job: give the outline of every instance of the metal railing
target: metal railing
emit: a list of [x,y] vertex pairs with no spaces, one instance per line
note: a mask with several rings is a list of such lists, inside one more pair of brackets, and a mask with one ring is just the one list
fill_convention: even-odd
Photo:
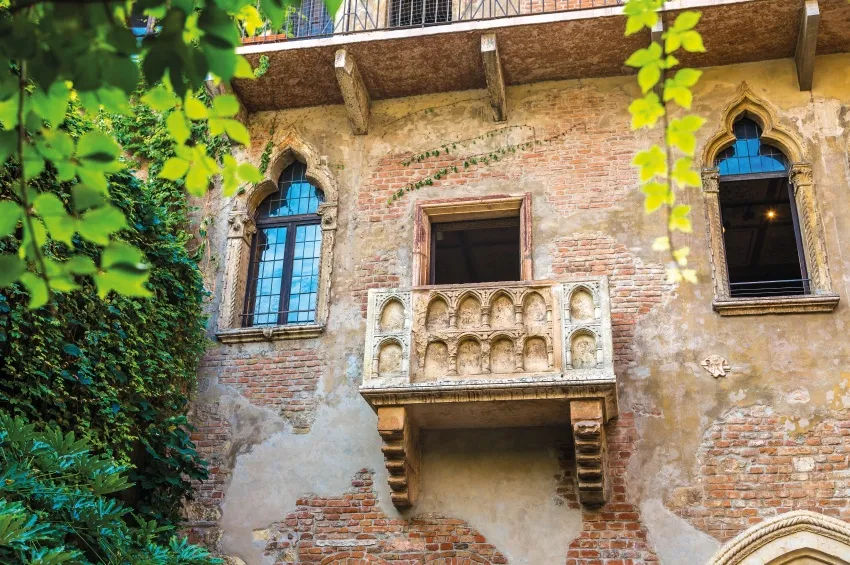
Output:
[[760,281],[734,282],[730,283],[730,292],[731,296],[736,298],[751,297],[792,296],[810,294],[810,279],[806,278],[799,279],[791,279]]
[[243,30],[243,43],[263,43],[312,38],[388,29],[399,29],[427,27],[466,21],[496,19],[534,14],[564,12],[622,5],[626,0],[347,0],[335,19],[327,13],[322,0],[302,0],[300,8],[291,10],[281,27],[277,29],[268,24],[250,36]]

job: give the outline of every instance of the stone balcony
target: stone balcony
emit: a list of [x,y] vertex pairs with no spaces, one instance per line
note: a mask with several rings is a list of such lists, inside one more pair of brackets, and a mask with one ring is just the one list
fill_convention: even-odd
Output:
[[[624,38],[625,20],[619,0],[454,0],[451,19],[401,27],[386,15],[393,0],[347,0],[328,28],[319,37],[291,38],[277,34],[253,39],[238,49],[256,66],[261,55],[269,57],[268,72],[258,80],[236,80],[232,86],[249,112],[345,103],[356,133],[367,133],[369,105],[372,101],[441,92],[488,88],[497,121],[507,117],[504,87],[544,81],[615,76],[635,72],[623,64],[627,54],[649,43],[651,34],[647,31]],[[699,27],[708,52],[701,54],[681,54],[682,64],[703,67],[796,57],[801,89],[810,90],[815,55],[850,52],[850,4],[845,0],[669,0],[662,19],[669,25],[682,10],[695,9],[704,13]]]
[[581,502],[595,505],[605,501],[609,487],[605,478],[605,422],[617,416],[616,378],[614,373],[608,286],[606,278],[564,283],[544,281],[496,283],[371,290],[369,296],[363,382],[359,391],[377,412],[395,505],[402,507],[412,505],[418,492],[418,430],[444,428],[488,428],[554,425],[570,425],[575,440],[578,484]]

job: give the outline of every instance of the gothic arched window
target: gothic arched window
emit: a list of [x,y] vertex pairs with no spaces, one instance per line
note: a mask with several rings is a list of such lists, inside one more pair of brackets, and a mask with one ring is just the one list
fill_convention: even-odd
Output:
[[800,295],[811,293],[793,188],[789,180],[789,163],[785,155],[777,148],[762,142],[760,125],[747,117],[742,117],[733,125],[734,143],[717,155],[716,165],[719,175],[719,200],[731,297],[758,297]]
[[244,326],[260,326],[315,323],[316,316],[322,237],[318,208],[325,195],[305,177],[306,165],[294,160],[282,173],[278,182],[278,190],[265,198],[257,208],[255,219],[257,231],[253,238],[244,317]]

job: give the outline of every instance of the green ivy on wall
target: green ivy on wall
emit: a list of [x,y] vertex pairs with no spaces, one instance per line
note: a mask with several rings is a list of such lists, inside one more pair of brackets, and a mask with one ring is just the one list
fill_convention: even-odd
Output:
[[[172,151],[163,117],[140,105],[132,118],[117,118],[101,114],[95,124],[70,111],[63,127],[73,139],[92,129],[101,129],[120,139],[132,156],[148,163],[150,178],[145,182],[125,171],[110,175],[112,204],[122,211],[128,224],[119,233],[119,240],[142,251],[150,265],[148,300],[111,294],[99,299],[93,283],[85,282],[80,292],[52,294],[46,308],[29,310],[29,296],[19,284],[0,290],[0,408],[41,427],[52,424],[88,440],[95,451],[111,457],[118,463],[132,465],[129,477],[136,486],[121,495],[141,516],[166,526],[176,524],[181,500],[190,494],[190,480],[205,478],[206,470],[192,443],[185,415],[196,377],[197,363],[206,345],[203,305],[205,294],[200,273],[186,246],[190,238],[185,191],[180,180],[173,182],[157,178],[157,172]],[[109,260],[102,248],[75,235],[71,246],[55,241],[44,247],[48,257],[61,261],[73,256],[89,257],[95,262]],[[66,204],[79,197],[72,184],[58,182],[51,166],[29,184],[41,193],[53,194]],[[18,237],[0,238],[0,253],[17,253]],[[0,185],[11,183],[18,173],[12,163],[0,170]],[[202,141],[206,134],[199,129],[192,134]]]

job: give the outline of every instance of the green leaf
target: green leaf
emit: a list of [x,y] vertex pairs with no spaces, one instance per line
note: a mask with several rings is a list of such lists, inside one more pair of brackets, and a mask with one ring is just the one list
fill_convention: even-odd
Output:
[[120,209],[111,205],[107,205],[86,212],[79,221],[78,230],[81,236],[94,243],[101,245],[107,245],[110,241],[110,235],[126,227],[126,219]]
[[233,141],[246,146],[250,145],[250,136],[247,129],[243,124],[236,120],[230,119],[226,119],[224,123],[225,130],[228,136]]
[[701,53],[706,51],[702,37],[699,33],[692,31],[683,33],[681,39],[683,48],[689,52],[697,52]]
[[29,272],[24,272],[20,277],[20,281],[26,288],[30,295],[30,301],[28,305],[28,309],[36,309],[43,306],[48,302],[49,296],[49,289],[47,284],[41,277]]
[[337,12],[342,4],[342,0],[324,0],[325,6],[332,19],[334,19]]
[[658,43],[652,42],[648,48],[640,49],[634,52],[625,62],[626,65],[637,68],[643,67],[649,65],[657,64],[661,59],[662,51],[661,47]]
[[234,95],[226,94],[224,95],[220,95],[214,98],[213,103],[213,110],[218,117],[229,118],[237,115],[240,108],[237,98]]
[[141,101],[149,106],[153,109],[159,112],[164,112],[173,108],[176,104],[177,100],[173,93],[163,86],[159,86],[147,92],[141,99]]
[[72,238],[76,230],[76,220],[68,214],[64,204],[54,193],[42,193],[37,197],[33,203],[33,209],[42,219],[48,231],[53,239],[64,243],[69,246],[73,245]]
[[19,220],[22,218],[23,210],[17,203],[9,200],[2,200],[0,203],[0,238],[6,237],[12,234],[15,230]]
[[201,166],[191,167],[185,179],[185,185],[190,194],[196,196],[200,196],[205,193],[209,183],[209,178],[207,173]]
[[63,265],[66,271],[67,272],[76,275],[90,275],[96,273],[97,269],[93,261],[90,257],[82,255],[74,255],[67,260]]
[[187,160],[177,157],[172,157],[166,161],[158,177],[173,181],[175,181],[184,177],[189,169],[190,164]]
[[93,277],[100,297],[105,298],[112,290],[125,296],[142,297],[149,297],[153,295],[148,289],[143,286],[149,277],[149,272],[135,272],[119,268],[115,268],[97,274]]
[[248,79],[253,79],[257,78],[253,68],[246,58],[242,55],[238,55],[236,61],[236,66],[233,74],[233,78]]
[[640,169],[640,179],[644,182],[651,180],[654,176],[666,176],[667,172],[666,158],[666,154],[658,145],[654,145],[650,149],[641,151],[633,159],[632,164],[636,166]]
[[689,216],[691,208],[689,205],[679,204],[672,209],[670,214],[669,225],[670,229],[680,231],[684,233],[690,233],[692,230],[691,222]]
[[701,12],[693,11],[684,11],[678,15],[671,29],[680,32],[691,30],[697,25],[701,17]]
[[663,206],[668,204],[672,204],[673,194],[666,183],[651,182],[642,186],[641,190],[646,196],[644,203],[645,214],[651,214]]
[[258,168],[249,163],[241,163],[237,169],[237,175],[242,181],[256,183],[262,181],[263,177]]
[[642,90],[643,94],[645,94],[653,88],[659,81],[661,77],[661,69],[656,65],[649,65],[641,68],[638,74],[638,82]]
[[167,128],[173,139],[180,145],[184,144],[189,138],[191,134],[185,115],[182,110],[176,110],[169,115],[166,121]]
[[77,157],[82,167],[101,172],[116,172],[122,169],[123,165],[118,160],[120,153],[120,148],[116,142],[106,134],[100,131],[92,130],[85,133],[80,139],[77,144]]
[[140,250],[126,243],[119,241],[112,241],[104,250],[101,259],[101,268],[106,269],[118,266],[134,269],[140,271],[147,271],[149,267],[144,262],[144,256]]
[[674,164],[671,176],[674,181],[681,187],[689,187],[687,186],[697,187],[701,185],[701,178],[699,173],[691,168],[694,161],[690,158],[684,157],[677,160]]
[[30,100],[33,108],[38,114],[56,128],[64,121],[70,98],[71,92],[67,85],[64,81],[57,81],[52,84],[47,92],[37,87],[32,95]]
[[659,99],[658,95],[654,92],[649,92],[642,98],[637,99],[632,102],[629,107],[629,111],[632,116],[632,129],[639,129],[645,127],[654,127],[657,122],[664,114],[665,110]]
[[77,184],[71,188],[72,198],[72,204],[74,211],[79,212],[93,207],[102,205],[105,201],[105,196],[103,192],[84,184]]
[[672,100],[681,107],[685,109],[690,109],[692,105],[693,97],[692,93],[689,88],[678,86],[672,83],[668,79],[663,93],[665,102]]
[[9,254],[0,254],[0,287],[5,287],[17,281],[22,274],[26,271],[26,262],[18,256]]
[[199,100],[193,97],[190,92],[186,94],[184,105],[184,110],[187,117],[192,120],[201,120],[207,118],[208,114],[206,106]]
[[676,85],[684,87],[692,87],[697,83],[703,72],[699,70],[688,68],[678,70],[673,80]]

